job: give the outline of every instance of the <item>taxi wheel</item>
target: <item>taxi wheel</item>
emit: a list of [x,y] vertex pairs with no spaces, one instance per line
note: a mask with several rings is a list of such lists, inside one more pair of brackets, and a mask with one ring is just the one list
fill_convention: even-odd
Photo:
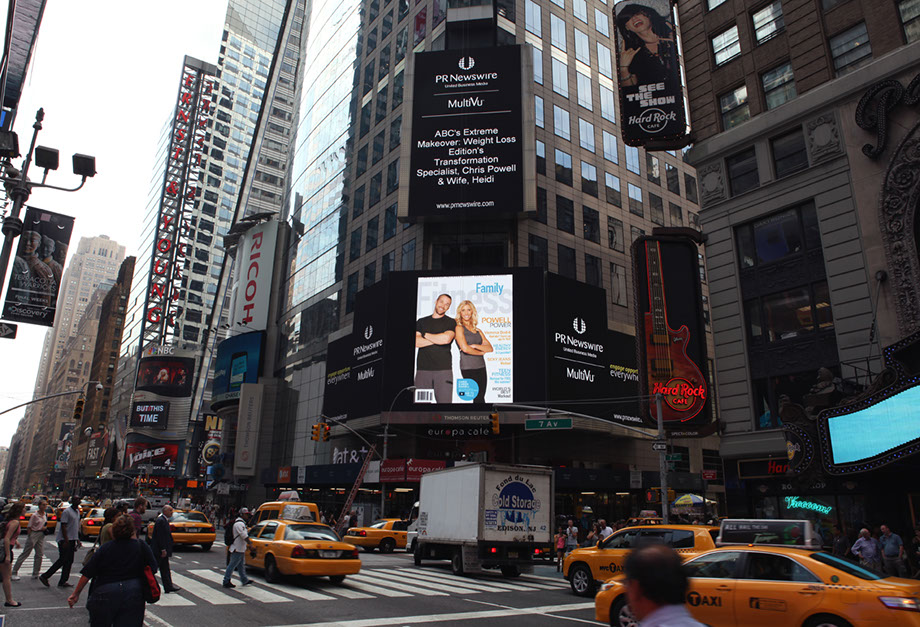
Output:
[[571,588],[574,594],[585,597],[593,596],[595,592],[595,584],[593,576],[589,568],[584,564],[579,563],[570,568],[569,575]]
[[621,595],[612,605],[610,615],[610,623],[611,627],[639,627],[640,623],[635,617],[628,605],[625,595]]
[[459,576],[464,574],[463,567],[463,561],[462,550],[458,548],[453,554],[451,558],[451,569],[453,574]]
[[379,549],[381,553],[392,553],[395,547],[395,541],[391,538],[384,538],[379,545]]
[[279,570],[276,562],[273,556],[269,555],[265,559],[265,578],[268,583],[280,583],[282,576]]
[[333,584],[340,584],[344,582],[347,576],[343,575],[331,575],[330,574],[329,579]]
[[499,567],[503,576],[508,578],[517,577],[521,574],[519,568],[514,565],[507,565]]
[[805,623],[805,627],[852,627],[849,622],[839,617],[831,615],[819,615],[812,618]]
[[206,552],[211,550],[212,546],[212,543],[205,543],[201,545],[202,550]]

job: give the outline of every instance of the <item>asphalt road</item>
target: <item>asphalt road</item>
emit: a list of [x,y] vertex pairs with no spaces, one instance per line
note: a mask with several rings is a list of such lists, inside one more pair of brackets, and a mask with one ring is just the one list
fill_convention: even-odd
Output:
[[[551,567],[538,567],[536,573],[509,580],[492,574],[464,577],[452,576],[447,562],[427,562],[416,568],[410,556],[400,552],[391,554],[361,553],[362,571],[338,586],[323,578],[290,578],[279,584],[267,584],[260,572],[249,572],[256,584],[225,590],[221,585],[225,561],[223,544],[218,541],[209,553],[196,548],[178,548],[171,561],[174,583],[183,590],[163,596],[157,604],[147,606],[145,624],[151,627],[226,627],[230,625],[328,627],[360,627],[433,625],[469,627],[479,621],[491,627],[547,627],[595,624],[592,600],[573,596],[566,581]],[[50,590],[31,578],[32,560],[30,556],[20,571],[21,580],[13,582],[15,599],[23,603],[21,608],[0,607],[1,627],[47,625],[62,627],[88,624],[85,590],[77,607],[69,609],[66,600],[71,590],[56,588],[59,574],[52,576]],[[46,540],[44,571],[58,555],[52,539]],[[70,583],[77,584],[81,562],[90,543],[78,552]]]

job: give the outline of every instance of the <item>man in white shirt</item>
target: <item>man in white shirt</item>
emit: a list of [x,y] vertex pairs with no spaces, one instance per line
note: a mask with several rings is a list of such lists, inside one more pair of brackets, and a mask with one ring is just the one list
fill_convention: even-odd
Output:
[[48,588],[50,578],[60,567],[61,575],[58,587],[65,588],[73,586],[67,582],[74,559],[74,555],[79,543],[79,524],[80,514],[79,505],[81,498],[74,496],[71,505],[62,511],[56,531],[56,537],[59,553],[59,557],[46,572],[39,576],[39,581]]
[[229,562],[223,578],[223,588],[230,588],[237,587],[231,582],[232,572],[236,570],[244,586],[254,583],[247,576],[245,569],[245,551],[251,547],[251,542],[248,535],[247,524],[251,517],[250,511],[246,507],[239,509],[239,515],[233,523],[232,531],[233,541],[228,548],[230,555]]
[[602,519],[600,522],[601,529],[600,536],[601,534],[601,539],[605,539],[609,536],[613,534],[613,529],[608,525],[606,521]]

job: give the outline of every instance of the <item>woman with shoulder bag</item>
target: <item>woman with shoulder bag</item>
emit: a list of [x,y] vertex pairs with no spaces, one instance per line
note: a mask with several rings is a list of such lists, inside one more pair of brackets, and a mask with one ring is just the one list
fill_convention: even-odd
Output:
[[3,580],[3,588],[6,599],[5,606],[10,607],[21,607],[21,602],[16,602],[13,596],[11,583],[12,565],[12,549],[14,545],[18,547],[18,537],[21,531],[20,518],[24,510],[24,503],[18,502],[12,505],[7,512],[2,531],[2,555],[0,555],[0,574]]
[[91,581],[89,598],[86,605],[90,615],[91,627],[110,627],[114,625],[126,627],[140,627],[144,624],[145,604],[142,585],[146,585],[144,568],[149,566],[154,574],[157,570],[157,563],[151,550],[147,544],[133,537],[135,529],[133,520],[127,516],[118,516],[112,526],[113,540],[99,546],[90,561],[81,571],[81,578],[68,600],[71,609],[77,602],[84,587]]

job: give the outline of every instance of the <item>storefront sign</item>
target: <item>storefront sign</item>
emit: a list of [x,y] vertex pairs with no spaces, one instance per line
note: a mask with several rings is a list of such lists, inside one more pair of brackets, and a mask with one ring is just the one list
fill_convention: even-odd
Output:
[[491,425],[482,424],[484,425],[442,425],[428,427],[426,431],[427,437],[435,438],[462,439],[477,437],[484,437],[492,435]]
[[231,329],[236,328],[237,324],[250,331],[263,331],[267,328],[270,289],[272,280],[275,249],[279,222],[272,220],[256,225],[245,232],[239,241],[236,259],[237,276],[233,288],[232,302]]
[[430,460],[408,459],[406,466],[406,481],[413,482],[420,482],[421,476],[428,472],[446,468],[446,462],[442,460]]
[[758,459],[738,460],[738,475],[740,479],[747,479],[777,477],[783,477],[789,472],[789,461],[777,458],[767,458],[765,459]]
[[833,507],[828,505],[822,504],[814,501],[804,500],[800,497],[796,496],[785,496],[785,505],[787,509],[792,510],[798,509],[811,511],[826,515],[832,511]]
[[401,482],[406,480],[406,459],[399,459],[397,460],[385,460],[381,462],[380,473],[380,481],[385,483],[388,482]]
[[279,467],[277,474],[277,483],[289,483],[291,479],[291,467]]

